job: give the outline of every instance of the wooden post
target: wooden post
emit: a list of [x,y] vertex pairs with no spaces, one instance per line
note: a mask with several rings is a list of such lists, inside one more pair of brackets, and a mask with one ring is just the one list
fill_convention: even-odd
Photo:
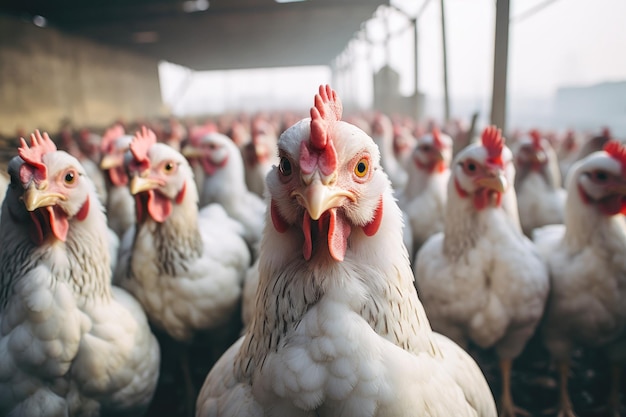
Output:
[[497,0],[496,9],[496,20],[495,37],[494,60],[492,100],[491,117],[491,123],[494,124],[504,132],[506,128],[506,110],[507,88],[507,78],[509,31],[509,12],[510,0]]
[[441,24],[442,36],[443,58],[444,96],[444,125],[449,120],[450,116],[450,104],[449,99],[448,80],[447,57],[446,33],[445,26],[445,19],[444,0],[440,0],[441,8]]

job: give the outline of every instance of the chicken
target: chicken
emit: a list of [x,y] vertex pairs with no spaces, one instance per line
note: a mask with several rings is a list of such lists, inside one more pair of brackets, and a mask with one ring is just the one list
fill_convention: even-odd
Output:
[[[217,132],[217,126],[211,122],[206,122],[204,125],[194,126],[190,129],[189,135],[183,146],[183,150],[187,146],[195,147],[199,145],[201,138],[205,135]],[[202,190],[204,185],[205,176],[204,167],[199,159],[191,155],[185,155],[191,166],[197,190]]]
[[183,154],[188,158],[195,158],[204,169],[204,182],[201,189],[200,202],[200,208],[212,203],[221,204],[230,217],[241,223],[244,228],[244,237],[251,249],[255,249],[261,238],[265,220],[265,203],[258,195],[249,191],[245,181],[243,160],[239,149],[229,137],[217,132],[204,134],[197,142],[197,145],[189,144],[183,150]]
[[401,166],[406,170],[408,165],[410,164],[411,156],[416,145],[417,140],[412,133],[412,129],[407,126],[399,125],[394,127],[393,148],[394,152],[394,156]]
[[606,144],[604,150],[593,153],[572,166],[567,181],[567,200],[564,225],[548,226],[535,231],[534,239],[547,262],[551,277],[552,289],[542,330],[543,339],[552,357],[558,364],[561,388],[561,416],[574,416],[567,386],[570,356],[575,347],[595,348],[604,350],[613,368],[612,390],[609,397],[612,415],[619,415],[619,374],[626,358],[626,257],[626,225],[623,214],[626,214],[626,148],[614,140]]
[[570,129],[565,132],[565,136],[559,141],[556,151],[556,155],[559,162],[559,169],[561,172],[561,181],[565,180],[570,167],[576,161],[582,142],[582,136],[577,133],[574,130]]
[[452,158],[452,140],[448,135],[441,133],[435,128],[432,132],[419,138],[412,154],[412,158],[406,168],[409,178],[406,186],[399,200],[399,204],[403,211],[407,214],[412,232],[412,246],[414,252],[410,254],[413,261],[414,255],[429,237],[434,234],[443,231],[445,207],[447,196],[447,185],[450,174],[449,166]]
[[533,229],[550,224],[562,224],[566,192],[561,186],[561,179],[557,156],[549,142],[541,136],[537,130],[533,130],[528,137],[519,140],[513,152],[516,172],[515,181],[515,188],[517,196],[519,215],[523,233],[530,237]]
[[262,119],[256,119],[252,126],[251,141],[242,148],[245,166],[245,179],[249,190],[263,197],[266,189],[265,180],[266,175],[278,161],[276,157],[276,147],[277,135],[270,123]]
[[23,139],[18,155],[9,164],[11,183],[3,205],[0,226],[0,275],[2,282],[0,297],[0,416],[55,416],[142,415],[150,403],[158,380],[160,355],[159,346],[148,325],[146,317],[137,301],[124,290],[110,285],[110,274],[106,218],[92,182],[77,159],[58,149],[46,133],[42,135],[37,131],[31,138],[30,148]]
[[415,265],[415,275],[417,288],[434,330],[442,332],[465,348],[470,341],[483,348],[493,347],[500,360],[503,389],[500,405],[501,414],[509,416],[516,414],[510,389],[510,377],[512,362],[522,351],[535,330],[542,315],[549,289],[549,281],[547,268],[531,241],[521,233],[516,215],[515,191],[511,184],[515,176],[511,153],[496,127],[489,127],[482,133],[482,142],[468,146],[454,159],[449,180],[444,232],[432,236],[418,252]]
[[[238,322],[242,283],[246,269],[250,264],[250,253],[242,235],[241,225],[229,217],[220,205],[212,204],[199,211],[197,191],[189,164],[182,154],[165,144],[156,142],[156,136],[145,127],[134,136],[125,160],[130,179],[129,187],[136,200],[137,223],[133,233],[128,233],[123,242],[115,280],[137,298],[146,312],[151,324],[176,342],[173,348],[182,350],[180,357],[184,380],[189,398],[187,406],[192,409],[195,398],[192,377],[187,362],[188,349],[199,332],[205,334],[210,330],[213,337],[230,330],[228,326]],[[233,329],[234,335],[226,347],[238,336],[238,329]]]
[[341,102],[329,86],[321,86],[309,118],[302,120],[284,132],[279,139],[280,162],[268,175],[268,215],[259,258],[260,277],[254,318],[246,334],[223,355],[208,375],[197,401],[197,416],[394,416],[417,415],[446,416],[495,416],[495,407],[491,393],[479,368],[465,352],[447,338],[432,332],[413,285],[408,255],[402,243],[402,218],[387,177],[380,166],[378,146],[362,130],[341,120]]
[[391,181],[394,190],[401,191],[405,186],[408,178],[407,174],[402,166],[395,156],[394,151],[394,130],[391,118],[379,112],[374,119],[372,129],[372,138],[379,148],[381,157],[381,165],[389,177]]
[[135,203],[133,198],[128,189],[128,177],[124,163],[124,156],[129,147],[130,143],[132,139],[132,135],[126,135],[124,129],[119,123],[106,130],[102,138],[101,147],[101,155],[100,168],[105,174],[107,187],[107,198],[106,207],[109,227],[122,239],[125,233],[135,222]]

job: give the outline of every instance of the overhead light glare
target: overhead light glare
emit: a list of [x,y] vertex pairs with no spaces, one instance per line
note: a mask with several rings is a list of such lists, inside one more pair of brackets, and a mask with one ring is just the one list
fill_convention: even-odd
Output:
[[210,4],[208,0],[185,0],[182,5],[184,12],[189,13],[200,12],[205,11],[209,8]]
[[284,4],[285,3],[293,3],[307,1],[305,0],[275,0],[276,3]]
[[47,19],[44,17],[39,15],[35,15],[33,18],[33,24],[39,27],[43,27],[42,28],[47,26]]

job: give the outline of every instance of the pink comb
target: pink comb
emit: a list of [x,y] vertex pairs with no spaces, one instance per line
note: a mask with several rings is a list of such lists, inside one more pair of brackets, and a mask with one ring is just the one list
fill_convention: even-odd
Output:
[[603,150],[609,154],[613,158],[617,160],[621,164],[623,173],[626,174],[626,148],[623,144],[616,140],[611,140],[604,145]]
[[504,140],[501,135],[501,131],[496,126],[492,125],[487,127],[483,132],[482,137],[482,144],[486,149],[488,153],[488,162],[502,166],[503,166],[502,155],[502,151],[504,147]]
[[43,155],[57,151],[57,147],[50,138],[47,132],[44,132],[42,136],[38,129],[31,135],[31,145],[29,146],[24,138],[20,138],[21,145],[18,149],[19,156],[24,160],[26,164],[32,167],[35,176],[40,180],[47,178],[47,168],[43,161]]
[[130,145],[130,150],[140,170],[145,170],[151,165],[147,155],[150,148],[157,142],[155,133],[144,126],[142,126],[142,130],[137,132]]
[[533,147],[534,149],[539,150],[541,149],[541,136],[540,132],[536,129],[534,129],[529,132],[530,137],[531,136]]
[[113,142],[125,134],[124,128],[119,124],[115,124],[115,125],[107,129],[104,134],[101,141],[101,151],[106,153],[112,151]]
[[319,93],[315,97],[315,106],[311,108],[310,114],[311,116],[311,145],[316,149],[321,150],[325,148],[327,143],[330,138],[330,127],[336,122],[342,119],[342,104],[335,91],[329,85],[323,86],[322,84],[319,88]]
[[441,139],[440,132],[440,131],[437,127],[433,127],[432,130],[433,143],[436,148],[440,150],[444,148],[445,147]]
[[335,123],[341,120],[342,112],[342,105],[340,100],[335,91],[329,85],[323,86],[322,84],[319,88],[319,93],[314,97],[315,105],[311,108],[310,139],[308,142],[304,141],[301,143],[300,164],[302,171],[306,174],[311,174],[317,164],[324,175],[329,175],[336,170],[337,158],[336,151],[332,142],[331,132]]
[[209,134],[218,132],[218,128],[214,123],[208,122],[201,126],[196,126],[192,128],[189,137],[190,142],[195,146],[199,145],[201,139],[205,136]]

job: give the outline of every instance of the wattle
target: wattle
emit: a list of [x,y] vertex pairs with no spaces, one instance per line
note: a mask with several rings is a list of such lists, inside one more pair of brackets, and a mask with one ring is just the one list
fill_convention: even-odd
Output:
[[40,245],[44,242],[46,237],[51,233],[59,240],[64,242],[66,241],[69,228],[69,221],[67,216],[63,210],[56,206],[46,206],[38,209],[30,213],[34,226],[31,230],[30,236],[35,244]]
[[144,192],[140,193],[135,196],[136,204],[136,212],[137,222],[140,223],[146,219],[146,215],[148,215],[155,221],[159,223],[163,222],[168,218],[172,211],[172,204],[170,200],[161,194],[153,190],[149,190]]

